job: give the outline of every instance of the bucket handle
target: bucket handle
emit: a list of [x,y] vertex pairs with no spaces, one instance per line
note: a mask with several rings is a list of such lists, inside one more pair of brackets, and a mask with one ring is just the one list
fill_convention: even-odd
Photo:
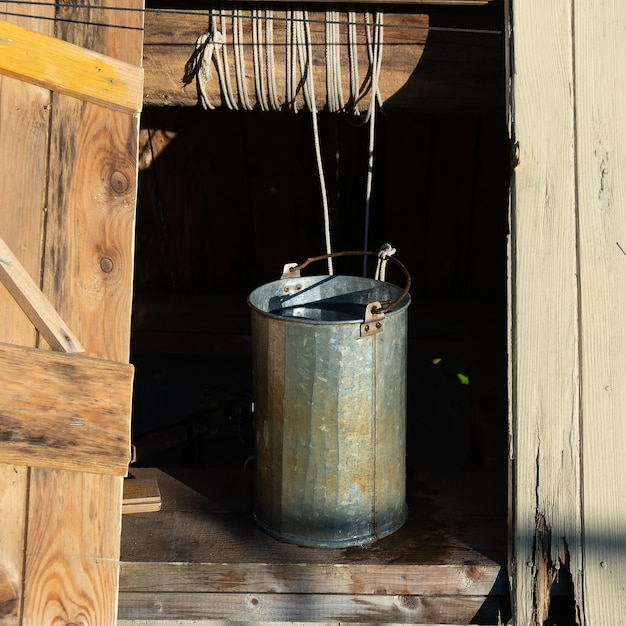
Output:
[[[400,295],[392,301],[385,301],[371,311],[374,315],[383,314],[389,312],[403,300],[410,290],[411,282],[411,277],[406,267],[397,259],[393,256],[388,256],[385,260],[391,260],[398,266],[405,276],[406,282],[404,289]],[[292,264],[285,266],[285,274],[288,272],[297,272],[312,263],[331,258],[346,256],[378,256],[379,252],[365,251],[345,251],[341,252],[336,252],[308,258],[302,263],[298,265]]]

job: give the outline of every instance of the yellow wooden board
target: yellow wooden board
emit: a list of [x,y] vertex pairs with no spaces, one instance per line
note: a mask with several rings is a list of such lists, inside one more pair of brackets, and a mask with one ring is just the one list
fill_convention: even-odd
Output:
[[143,72],[142,68],[40,33],[0,20],[0,73],[87,101],[127,113],[137,113],[142,109],[143,87]]

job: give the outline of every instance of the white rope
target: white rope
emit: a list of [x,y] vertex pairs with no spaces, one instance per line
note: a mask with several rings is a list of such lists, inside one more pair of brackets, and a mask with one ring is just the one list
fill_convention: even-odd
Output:
[[335,113],[344,110],[345,106],[343,94],[341,73],[340,40],[339,13],[335,11],[329,11],[326,15],[325,25],[326,35],[326,75],[327,97],[327,106],[329,111]]
[[[216,104],[209,102],[207,83],[213,78],[212,65],[217,69],[223,103],[228,108],[275,110],[286,109],[296,112],[299,104],[309,108],[311,98],[305,93],[306,77],[313,72],[311,59],[311,67],[303,67],[299,59],[303,58],[298,49],[298,22],[306,21],[304,32],[310,31],[308,15],[300,11],[285,11],[285,93],[279,96],[276,80],[276,44],[274,31],[275,13],[271,11],[231,9],[232,33],[228,43],[227,18],[228,10],[211,10],[211,28],[197,39],[196,46],[197,74],[203,105],[207,108],[215,108]],[[347,113],[357,118],[361,124],[369,120],[369,112],[364,116],[360,115],[359,106],[370,93],[369,111],[372,107],[372,99],[376,99],[380,107],[382,102],[377,86],[382,55],[382,13],[376,13],[373,23],[370,14],[364,14],[363,28],[367,55],[368,71],[360,86],[358,57],[359,43],[357,14],[352,11],[347,13],[347,39],[342,42],[340,14],[333,10],[325,13],[326,87],[326,105],[329,111]],[[254,101],[250,96],[247,79],[243,22],[251,19],[252,58],[249,62],[254,82]],[[346,56],[349,69],[349,98],[345,99],[342,72],[342,54]],[[236,96],[230,77],[231,64],[236,74]],[[232,44],[233,62],[229,61],[228,50]]]
[[[326,253],[330,255],[332,251],[329,205],[328,200],[328,192],[321,151],[320,133],[318,123],[318,115],[315,97],[312,56],[311,37],[307,11],[294,11],[294,20],[296,27],[295,34],[300,64],[301,75],[303,79],[303,91],[306,105],[311,112],[314,146],[318,176],[320,184],[322,204]],[[329,275],[334,275],[333,259],[329,257],[327,261]]]
[[273,26],[274,22],[272,9],[266,12],[266,64],[267,74],[266,78],[268,91],[269,105],[270,110],[276,111],[280,109],[280,104],[278,98],[275,77],[275,64],[274,45]]
[[[301,10],[286,10],[285,69],[285,96],[281,104],[276,86],[275,67],[274,13],[270,10],[264,11],[251,10],[252,27],[252,56],[256,105],[263,111],[286,109],[298,112],[298,93],[302,95],[304,105],[311,112],[315,157],[322,198],[325,246],[327,254],[332,254],[332,248],[328,192],[322,157],[317,105],[315,95],[312,44],[308,13]],[[361,123],[369,123],[364,236],[364,249],[368,249],[370,214],[373,180],[376,109],[383,102],[378,88],[382,59],[383,29],[383,13],[376,12],[372,24],[370,14],[364,13],[364,23],[368,68],[363,84],[359,86],[358,41],[356,12],[347,13],[348,22],[346,46],[348,58],[350,95],[347,104],[344,99],[341,63],[341,41],[339,12],[328,11],[325,19],[326,53],[326,106],[330,112],[347,112]],[[224,105],[231,109],[243,108],[249,110],[254,108],[248,93],[243,39],[242,10],[232,9],[232,40],[237,91],[236,99],[231,83],[226,41],[226,21],[224,13],[220,10],[219,15],[220,30],[217,29],[217,16],[212,10],[211,29],[199,37],[195,45],[198,58],[197,77],[202,107],[213,110],[215,106],[210,100],[206,88],[208,81],[212,79],[212,65],[216,66]],[[370,98],[365,114],[360,114],[359,105],[369,92]],[[333,260],[328,258],[328,273],[333,275]]]
[[374,279],[385,282],[386,278],[386,269],[389,258],[396,253],[396,249],[391,246],[391,245],[387,243],[380,247],[378,254],[378,259]]
[[357,25],[355,12],[348,12],[348,54],[350,73],[350,99],[351,113],[357,117],[359,113],[358,105],[359,81],[358,56],[357,49]]
[[[368,37],[368,55],[370,59],[371,75],[371,98],[367,114],[369,135],[366,183],[366,191],[364,225],[364,249],[369,250],[369,232],[370,216],[372,193],[375,149],[376,111],[380,96],[378,85],[382,60],[383,14],[379,11],[375,17],[374,37]],[[363,272],[366,275],[366,261],[364,257]]]
[[252,111],[253,107],[249,99],[247,88],[245,72],[245,62],[242,43],[243,39],[243,32],[241,16],[241,11],[237,9],[233,9],[233,44],[235,60],[235,67],[239,99],[243,108]]
[[263,72],[264,58],[262,51],[264,45],[263,34],[263,20],[260,19],[261,12],[255,8],[252,12],[252,36],[253,58],[253,66],[256,98],[262,111],[266,111],[270,110],[266,96],[265,81],[265,73]]

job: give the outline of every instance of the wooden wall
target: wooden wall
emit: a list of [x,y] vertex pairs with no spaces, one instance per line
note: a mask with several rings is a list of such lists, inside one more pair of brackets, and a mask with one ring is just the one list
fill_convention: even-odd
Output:
[[514,613],[518,624],[542,624],[553,619],[552,592],[559,581],[567,581],[574,597],[569,606],[569,622],[588,624],[626,624],[626,519],[625,488],[626,435],[624,417],[626,406],[623,379],[626,336],[623,318],[626,278],[623,236],[626,229],[625,196],[622,173],[626,156],[626,134],[622,113],[626,104],[623,41],[626,5],[610,0],[576,0],[567,4],[512,0],[511,11],[513,46],[511,120],[521,157],[512,185],[511,292],[511,383],[512,543],[511,570]]

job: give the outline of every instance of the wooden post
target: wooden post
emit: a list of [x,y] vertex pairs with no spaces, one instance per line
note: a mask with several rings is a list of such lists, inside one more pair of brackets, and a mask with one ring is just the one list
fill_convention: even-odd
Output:
[[626,80],[624,76],[624,34],[626,26],[626,5],[618,0],[579,0],[575,3],[574,26],[575,56],[574,78],[576,101],[576,161],[579,239],[580,321],[582,473],[584,602],[586,624],[626,624],[626,387],[624,380],[626,361],[626,325],[624,321],[624,303],[626,299],[626,190],[624,182],[626,163],[626,129],[622,112],[626,110]]
[[[132,112],[119,112],[2,76],[0,96],[0,155],[5,173],[0,182],[0,233],[55,309],[81,339],[87,356],[126,362],[129,357],[138,125],[137,105],[119,107]],[[65,623],[112,626],[116,623],[123,477],[47,468],[27,468],[27,457],[20,466],[2,465],[0,471],[0,583],[8,598],[1,616],[3,625]],[[23,26],[52,34],[75,45],[137,66],[141,63],[143,14],[139,11],[107,11],[104,7],[142,9],[138,1],[116,2],[105,0],[102,4],[65,8],[41,7],[33,19],[17,20]],[[39,343],[32,326],[6,292],[1,291],[3,312],[2,341],[27,346]],[[30,8],[5,4],[8,14],[25,14]],[[15,590],[16,602],[8,596]]]
[[[0,233],[32,277],[39,279],[41,256],[40,246],[32,243],[41,242],[45,208],[45,168],[40,157],[46,152],[48,135],[50,91],[0,75],[0,169],[7,174],[0,176]],[[0,571],[3,571],[5,590],[11,589],[15,594],[15,603],[9,599],[0,609],[0,621],[3,626],[16,626],[22,623],[23,580],[29,476],[29,467],[0,463]],[[27,346],[35,346],[37,341],[35,329],[12,296],[4,287],[0,285],[0,306],[3,322],[0,326],[0,340]],[[51,34],[54,26],[53,20],[40,18],[54,17],[54,9],[43,5],[21,6],[19,11],[9,11],[11,5],[3,3],[3,10],[18,13],[23,17],[6,16],[6,19],[32,29]]]
[[622,389],[626,335],[622,319],[626,285],[626,259],[621,242],[626,239],[625,193],[620,174],[624,166],[626,134],[619,112],[626,106],[626,85],[621,68],[626,5],[612,0],[578,0],[567,3],[513,0],[510,4],[512,29],[511,112],[513,140],[519,142],[520,162],[514,173],[511,202],[510,301],[512,512],[512,556],[510,565],[515,623],[538,625],[551,618],[551,589],[556,580],[569,585],[573,598],[566,619],[582,624],[625,624],[626,549],[623,542],[626,519],[624,460],[626,452],[626,431],[623,418],[626,396]]

